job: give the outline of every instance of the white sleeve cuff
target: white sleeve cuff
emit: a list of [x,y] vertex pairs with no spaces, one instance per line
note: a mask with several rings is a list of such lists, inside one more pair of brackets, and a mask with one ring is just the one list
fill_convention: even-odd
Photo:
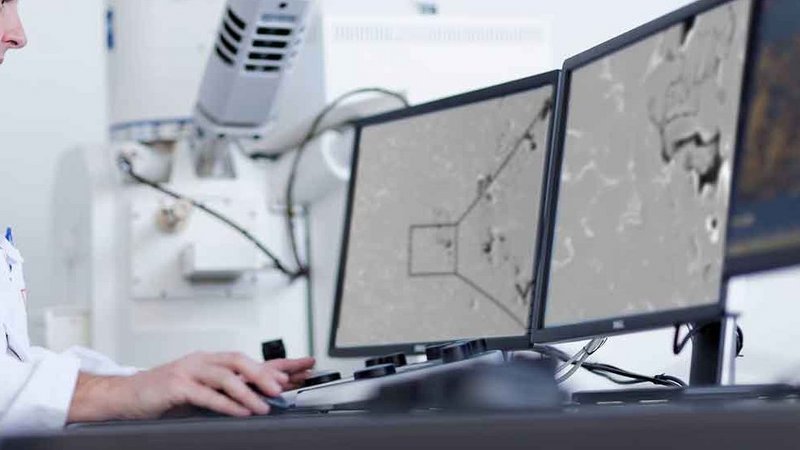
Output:
[[80,369],[80,362],[77,358],[65,355],[49,354],[37,361],[27,381],[0,420],[0,433],[14,433],[37,432],[62,429],[66,424]]
[[81,372],[99,376],[120,376],[124,377],[134,375],[140,371],[139,369],[120,365],[108,357],[93,350],[81,347],[71,347],[62,354],[78,358],[81,363]]

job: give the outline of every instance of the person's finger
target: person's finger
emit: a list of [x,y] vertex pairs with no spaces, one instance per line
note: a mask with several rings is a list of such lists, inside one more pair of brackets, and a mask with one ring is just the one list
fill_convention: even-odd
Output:
[[[306,379],[310,376],[311,372],[307,371],[302,373],[293,374],[286,379],[286,381],[280,383],[284,391],[296,389],[304,383]],[[264,370],[273,370],[265,368]]]
[[269,406],[251,389],[246,384],[237,374],[230,370],[219,366],[210,365],[201,369],[201,373],[197,374],[197,379],[206,385],[224,392],[228,397],[249,409],[252,412],[258,414],[267,414],[269,411]]
[[271,368],[262,366],[261,370],[257,378],[251,381],[256,384],[264,395],[275,397],[281,395],[285,389],[289,386],[289,376],[284,373]]
[[285,391],[292,391],[301,389],[304,385],[304,383],[290,383],[286,388],[285,386]]
[[296,385],[304,383],[312,374],[312,372],[308,371],[303,371],[305,372],[301,372],[293,374],[290,377],[289,383],[293,385]]
[[316,362],[314,358],[302,358],[300,359],[283,359],[275,360],[264,363],[266,365],[273,368],[291,375],[292,374],[300,372],[305,372],[313,368]]
[[284,386],[284,391],[290,391],[297,390],[303,387],[307,379],[314,375],[312,371],[307,371],[303,372],[294,374],[290,377],[290,381]]
[[212,363],[226,367],[243,375],[248,379],[257,375],[261,368],[261,364],[243,354],[234,352],[229,352],[227,353],[218,353],[210,355],[209,359]]
[[212,359],[215,363],[235,371],[244,377],[246,381],[256,385],[262,394],[270,396],[277,396],[282,393],[284,384],[289,382],[289,376],[281,372],[271,368],[265,371],[265,366],[239,353],[223,353],[214,355]]
[[187,402],[195,406],[205,408],[226,415],[236,417],[247,417],[251,415],[251,411],[222,394],[211,388],[198,383],[191,383],[185,387],[185,395]]

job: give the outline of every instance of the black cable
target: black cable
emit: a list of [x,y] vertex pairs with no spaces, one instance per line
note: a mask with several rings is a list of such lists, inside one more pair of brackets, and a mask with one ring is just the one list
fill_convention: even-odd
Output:
[[132,179],[140,184],[148,186],[168,196],[180,201],[185,201],[189,203],[194,207],[201,210],[230,227],[236,231],[257,247],[273,264],[274,268],[294,280],[303,275],[302,274],[288,270],[271,251],[248,231],[225,216],[209,207],[198,201],[180,194],[169,189],[154,181],[148,179],[136,173],[130,160],[126,156],[120,155],[118,158],[118,164],[121,170]]
[[689,331],[685,337],[681,341],[679,339],[681,324],[675,324],[675,330],[673,340],[673,351],[674,355],[679,355],[688,344],[695,335],[700,331],[701,327],[694,327],[688,324]]
[[[647,382],[639,379],[621,379],[617,378],[611,374],[604,371],[591,369],[592,368],[586,368],[586,370],[593,374],[604,378],[616,384],[626,386],[641,384]],[[658,381],[654,384],[662,385]]]
[[[664,374],[658,375],[652,377],[634,373],[608,364],[588,362],[584,362],[582,368],[595,375],[603,377],[616,384],[623,385],[632,385],[646,383],[669,387],[685,387],[688,385],[678,378]],[[557,359],[565,362],[570,360],[570,356],[564,352],[552,346],[536,345],[532,350],[536,352],[551,358]],[[628,378],[623,380],[615,377]]]
[[[261,160],[270,161],[275,161],[279,159],[281,155],[292,151],[298,148],[302,141],[301,139],[300,143],[291,144],[284,147],[265,150],[249,153],[240,146],[241,151],[246,157],[255,161]],[[345,123],[337,124],[323,128],[313,135],[309,141],[313,141],[317,139],[327,132],[340,129],[348,123],[346,121]],[[302,139],[305,140],[307,136]]]
[[326,117],[340,104],[349,97],[366,93],[377,93],[386,95],[397,99],[406,107],[411,106],[406,97],[401,93],[381,88],[370,87],[351,91],[342,95],[326,106],[326,107],[313,121],[310,130],[299,143],[294,144],[283,147],[249,153],[245,155],[254,160],[275,160],[280,155],[296,149],[304,143],[312,142],[324,134],[329,131],[340,129],[353,121],[351,120],[336,124],[320,129],[319,126]]
[[[321,129],[320,126],[327,117],[345,101],[354,96],[369,93],[376,93],[393,97],[401,101],[404,107],[409,107],[410,103],[403,94],[385,89],[372,87],[354,90],[341,95],[328,105],[315,117],[309,130],[297,148],[291,167],[285,193],[286,223],[292,253],[299,273],[306,276],[309,270],[300,257],[299,247],[296,234],[294,219],[295,219],[294,192],[298,170],[302,157],[310,143],[327,131],[340,128],[348,123],[346,123]],[[250,158],[259,159],[261,155],[253,154]]]
[[744,335],[743,331],[741,327],[737,326],[736,333],[736,356],[738,357],[742,357],[742,352],[744,348]]
[[633,373],[612,365],[597,363],[588,363],[587,370],[594,372],[603,372],[631,379],[632,380],[624,384],[631,384],[650,383],[663,386],[686,387],[686,383],[679,379],[665,374],[657,375],[652,377]]
[[[686,387],[688,384],[677,378],[664,374],[652,376],[647,376],[634,373],[612,366],[600,366],[590,363],[584,368],[593,374],[602,376],[618,384],[625,385],[631,385],[647,383],[668,387]],[[629,380],[617,380],[610,375],[614,375],[627,378]]]
[[678,384],[682,387],[687,387],[687,384],[682,380],[676,377],[671,376],[664,374],[662,374],[657,376],[658,378],[674,382]]
[[[696,327],[689,324],[685,325],[689,328],[689,333],[681,339],[679,339],[681,324],[676,324],[673,340],[673,352],[675,355],[679,355],[693,338],[702,330],[703,326]],[[736,328],[736,356],[740,357],[742,353],[744,345],[744,336],[742,328],[738,326]]]

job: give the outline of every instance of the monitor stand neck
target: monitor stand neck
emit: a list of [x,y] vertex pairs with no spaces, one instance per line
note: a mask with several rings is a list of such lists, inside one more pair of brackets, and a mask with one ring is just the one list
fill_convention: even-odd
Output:
[[718,321],[693,324],[698,331],[692,339],[692,358],[691,363],[690,386],[696,386],[729,385],[735,383],[734,374],[736,353],[737,331],[736,318],[733,316],[727,316]]

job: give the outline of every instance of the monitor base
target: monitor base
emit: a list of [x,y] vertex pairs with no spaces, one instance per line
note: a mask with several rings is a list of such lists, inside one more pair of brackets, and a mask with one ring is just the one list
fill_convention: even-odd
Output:
[[800,387],[781,384],[768,385],[711,386],[703,387],[671,388],[655,388],[607,391],[577,392],[572,395],[572,403],[581,406],[604,406],[641,404],[686,403],[724,402],[732,401],[753,400],[773,401],[794,400],[800,399]]

